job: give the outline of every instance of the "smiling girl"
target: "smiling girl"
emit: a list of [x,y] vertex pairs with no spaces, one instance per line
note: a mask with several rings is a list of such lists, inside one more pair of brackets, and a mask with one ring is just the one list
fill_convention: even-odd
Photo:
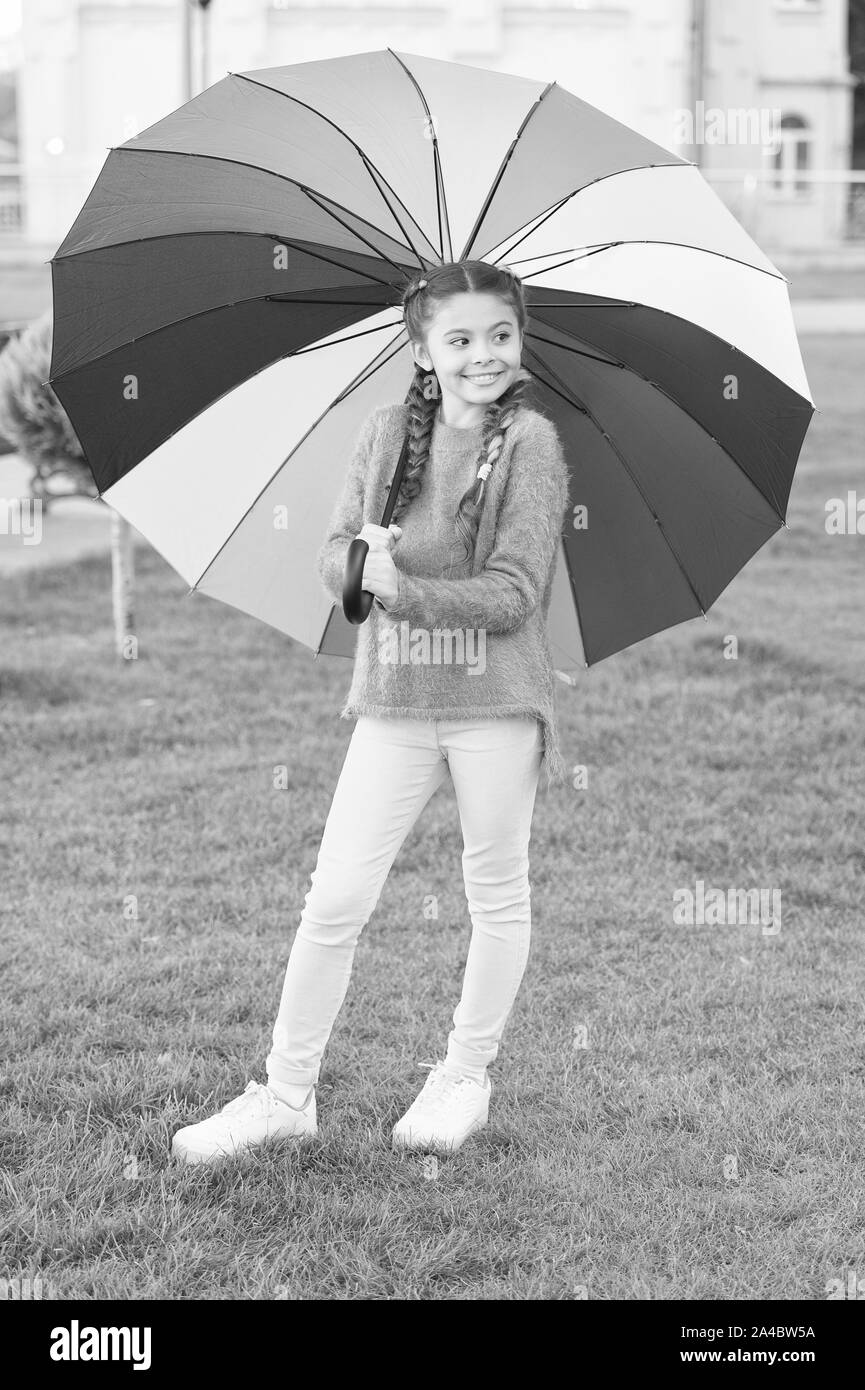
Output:
[[[504,267],[468,259],[435,267],[415,277],[403,294],[404,321],[417,369],[405,403],[375,409],[364,423],[318,562],[321,579],[336,603],[341,603],[347,549],[357,534],[369,542],[362,587],[376,596],[367,621],[359,627],[352,683],[341,716],[357,720],[339,776],[286,971],[263,1084],[254,1081],[218,1114],[177,1132],[172,1149],[181,1160],[203,1162],[271,1141],[317,1134],[315,1089],[325,1048],[349,985],[355,949],[399,850],[430,798],[450,775],[463,834],[462,874],[472,926],[462,990],[443,1058],[433,1063],[423,1089],[392,1129],[393,1146],[452,1152],[487,1122],[491,1091],[489,1073],[525,970],[531,933],[528,847],[541,762],[551,782],[564,777],[554,715],[552,666],[545,625],[568,493],[568,472],[555,425],[525,399],[532,378],[521,364],[527,313],[520,279]],[[409,454],[390,528],[376,526],[405,436]],[[464,659],[483,640],[484,662]],[[457,659],[435,659],[447,642]]]

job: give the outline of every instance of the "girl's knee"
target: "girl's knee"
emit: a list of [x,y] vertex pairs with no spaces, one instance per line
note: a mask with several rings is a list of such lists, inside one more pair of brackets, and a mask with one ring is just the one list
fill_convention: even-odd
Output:
[[378,896],[363,892],[349,884],[314,883],[307,895],[301,917],[299,932],[305,939],[326,945],[346,945],[355,943],[372,915]]

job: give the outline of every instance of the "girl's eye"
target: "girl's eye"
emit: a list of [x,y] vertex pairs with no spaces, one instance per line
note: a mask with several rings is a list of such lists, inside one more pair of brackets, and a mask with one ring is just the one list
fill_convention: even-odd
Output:
[[[454,346],[468,342],[467,338],[462,337],[456,340],[451,340],[450,345]],[[510,337],[510,332],[506,330],[502,330],[495,336],[497,337],[506,339]]]

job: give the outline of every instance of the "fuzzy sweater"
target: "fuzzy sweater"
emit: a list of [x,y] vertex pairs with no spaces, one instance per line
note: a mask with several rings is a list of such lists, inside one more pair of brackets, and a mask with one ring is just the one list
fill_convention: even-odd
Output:
[[[560,440],[553,422],[536,410],[522,407],[506,433],[502,450],[488,478],[473,562],[467,562],[453,522],[459,500],[477,474],[483,426],[463,429],[435,420],[421,491],[400,517],[402,535],[391,551],[400,587],[396,602],[385,607],[376,599],[365,622],[359,625],[352,681],[340,717],[390,716],[437,720],[533,715],[542,722],[548,785],[564,779],[566,770],[557,735],[554,676],[545,625],[569,489],[569,476]],[[408,419],[405,403],[375,408],[364,422],[317,561],[319,577],[335,603],[341,605],[347,548],[366,522],[380,524]]]

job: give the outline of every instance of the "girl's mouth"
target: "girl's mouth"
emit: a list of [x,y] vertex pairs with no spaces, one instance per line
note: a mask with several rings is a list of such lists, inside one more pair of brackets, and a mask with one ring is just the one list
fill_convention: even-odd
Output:
[[464,374],[465,378],[480,386],[491,384],[494,381],[503,373],[500,371],[492,373],[470,375]]

